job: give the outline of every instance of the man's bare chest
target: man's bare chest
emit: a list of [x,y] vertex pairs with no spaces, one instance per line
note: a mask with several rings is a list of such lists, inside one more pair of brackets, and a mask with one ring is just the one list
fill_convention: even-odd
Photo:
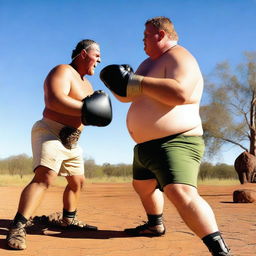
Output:
[[71,87],[70,89],[69,96],[73,98],[78,100],[82,100],[87,96],[93,93],[93,90],[90,84],[85,82],[78,82],[76,81],[71,83]]
[[164,62],[160,60],[154,60],[156,61],[151,61],[147,63],[146,63],[142,66],[140,71],[140,75],[152,77],[159,78],[165,78],[166,74],[166,66]]

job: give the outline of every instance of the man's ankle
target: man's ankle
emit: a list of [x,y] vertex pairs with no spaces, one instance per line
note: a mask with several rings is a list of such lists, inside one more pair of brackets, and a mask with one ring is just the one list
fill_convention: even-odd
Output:
[[157,214],[159,215],[155,214],[154,215],[152,214],[147,214],[148,220],[148,226],[152,227],[160,225],[163,225],[163,214]]
[[221,235],[219,231],[217,231],[202,238],[203,241],[208,248],[210,252],[211,252],[213,256],[222,255],[230,255],[229,252],[230,251]]
[[18,226],[18,223],[20,223],[24,225],[26,224],[28,220],[21,214],[18,212],[17,212],[14,219],[12,223],[12,226]]
[[65,209],[63,209],[63,218],[67,219],[66,218],[74,219],[76,215],[77,211],[78,210],[72,211],[68,211]]

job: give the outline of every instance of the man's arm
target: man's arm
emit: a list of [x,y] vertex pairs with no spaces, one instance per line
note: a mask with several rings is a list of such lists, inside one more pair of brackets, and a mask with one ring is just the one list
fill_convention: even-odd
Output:
[[116,99],[123,103],[126,103],[134,101],[133,100],[133,98],[131,97],[122,97],[118,95],[113,92],[112,93],[115,97]]
[[71,89],[71,78],[72,74],[70,70],[66,65],[61,65],[54,68],[48,75],[45,81],[45,97],[46,107],[56,112],[61,113],[66,115],[77,116],[81,116],[81,111],[83,104],[83,102],[70,97],[69,93]]
[[145,76],[141,83],[142,88],[142,92],[149,97],[153,98],[167,105],[180,105],[193,103],[191,101],[191,97],[201,77],[200,73],[201,74],[196,61],[192,58],[185,56],[181,58],[174,64],[168,66],[168,58],[165,63],[165,78],[157,78],[149,77]]
[[164,78],[157,78],[148,76],[138,75],[126,69],[124,69],[122,65],[112,65],[108,66],[101,71],[101,78],[105,85],[116,94],[122,97],[127,97],[132,99],[142,94],[152,98],[164,104],[172,106],[186,104],[195,103],[191,101],[191,97],[198,82],[201,77],[197,63],[194,58],[186,54],[181,56],[179,56],[179,60],[174,61],[171,56],[165,59],[164,63],[161,63],[161,68],[159,65],[159,73],[164,72]]

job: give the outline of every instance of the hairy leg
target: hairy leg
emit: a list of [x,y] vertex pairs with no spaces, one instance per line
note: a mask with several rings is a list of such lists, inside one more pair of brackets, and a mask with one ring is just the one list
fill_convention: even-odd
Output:
[[23,215],[26,219],[29,219],[32,215],[41,202],[46,190],[54,181],[57,175],[57,174],[48,168],[41,166],[39,166],[35,171],[35,175],[31,182],[25,187],[21,194],[20,200],[19,203],[18,212]]
[[164,191],[170,201],[174,204],[178,211],[180,215],[186,224],[198,237],[202,238],[207,235],[218,231],[218,228],[213,211],[209,205],[198,193],[197,189],[193,187],[188,185],[178,184],[170,184],[164,187]]

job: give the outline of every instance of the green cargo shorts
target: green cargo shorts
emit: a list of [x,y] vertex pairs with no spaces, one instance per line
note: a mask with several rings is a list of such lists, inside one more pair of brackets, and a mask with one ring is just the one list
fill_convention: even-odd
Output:
[[186,184],[197,187],[197,181],[199,169],[205,146],[202,136],[186,136],[178,134],[138,144],[134,148],[133,173],[133,179],[138,180],[157,179],[161,191],[167,184]]

